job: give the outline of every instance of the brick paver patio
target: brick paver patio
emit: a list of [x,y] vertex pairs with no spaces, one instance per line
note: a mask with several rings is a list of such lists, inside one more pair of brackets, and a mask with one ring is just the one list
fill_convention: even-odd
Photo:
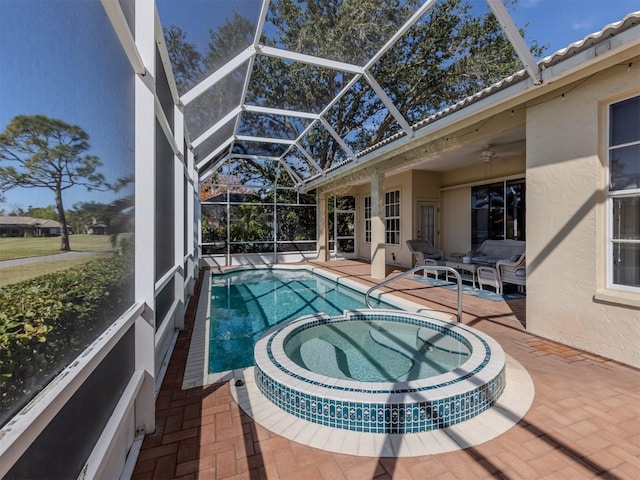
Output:
[[[529,411],[518,424],[499,437],[471,448],[443,454],[404,458],[358,457],[327,452],[293,442],[268,431],[244,414],[231,397],[228,382],[186,390],[181,387],[197,300],[193,298],[188,308],[185,330],[180,334],[157,400],[157,431],[145,438],[134,473],[133,479],[304,479],[468,479],[491,478],[518,479],[640,479],[640,371],[603,358],[528,334],[525,330],[525,300],[493,302],[465,295],[463,322],[494,337],[508,354],[524,365],[535,383],[535,398]],[[455,312],[455,295],[451,292],[402,280],[394,286],[402,290],[399,295],[440,310]],[[322,264],[333,271],[367,284],[376,283],[368,276],[369,264],[353,261],[339,261]]]

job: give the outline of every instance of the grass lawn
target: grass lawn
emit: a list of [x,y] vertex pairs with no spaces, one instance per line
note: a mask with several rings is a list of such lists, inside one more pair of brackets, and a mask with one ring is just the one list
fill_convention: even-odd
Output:
[[[59,250],[60,242],[60,237],[0,237],[0,261],[13,259],[65,253]],[[89,235],[75,234],[69,236],[71,251],[90,251],[112,249],[108,235]]]
[[4,268],[0,268],[0,289],[4,286],[28,280],[47,274],[67,269],[99,258],[103,258],[114,255],[113,253],[98,253],[75,258],[70,258],[62,260],[52,260],[12,267]]

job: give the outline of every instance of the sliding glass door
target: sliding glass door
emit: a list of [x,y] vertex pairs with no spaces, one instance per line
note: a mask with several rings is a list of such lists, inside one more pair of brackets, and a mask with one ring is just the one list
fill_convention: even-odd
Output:
[[508,239],[525,240],[525,179],[518,179],[473,187],[471,196],[472,222],[472,248],[477,249],[486,239]]

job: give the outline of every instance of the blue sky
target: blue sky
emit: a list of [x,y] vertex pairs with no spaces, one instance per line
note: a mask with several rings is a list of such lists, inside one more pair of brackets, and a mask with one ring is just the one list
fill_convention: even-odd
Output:
[[565,47],[574,42],[581,40],[586,36],[602,29],[605,25],[622,20],[626,14],[636,11],[640,11],[640,0],[520,0],[511,16],[519,27],[529,24],[526,30],[528,38],[537,40],[539,44],[549,46],[543,56],[549,55]]
[[[536,39],[539,44],[548,46],[543,57],[566,47],[571,43],[581,40],[589,34],[600,30],[607,24],[621,20],[629,13],[640,10],[640,0],[519,0],[511,14],[518,28],[526,26],[528,39]],[[258,18],[261,0],[158,0],[161,21],[166,25],[173,23],[185,27],[188,33],[188,40],[196,44],[203,51],[208,41],[208,31],[211,27],[223,22],[237,10],[249,18]],[[467,0],[473,4],[487,5],[485,0]]]
[[[132,171],[133,133],[132,87],[133,75],[98,0],[0,0],[0,132],[17,114],[44,114],[80,126],[89,133],[91,148],[87,153],[99,156],[104,163],[103,172],[110,182]],[[548,55],[575,42],[634,11],[640,10],[640,0],[519,0],[512,17],[519,27],[528,24],[526,37],[548,47],[543,55]],[[222,22],[238,8],[245,16],[257,18],[261,2],[254,0],[162,0],[159,4],[161,19],[167,25],[173,23],[187,27],[189,40],[205,47],[209,29]],[[53,192],[17,189],[7,193],[0,209],[10,210],[16,207],[53,205]],[[113,193],[86,192],[81,186],[64,192],[64,200],[67,208],[79,201],[109,202],[116,197]]]
[[[99,1],[91,0],[70,1],[0,0],[0,132],[4,130],[13,117],[19,114],[43,114],[83,128],[89,135],[90,150],[85,153],[98,156],[103,164],[101,171],[110,183],[133,171],[133,74]],[[51,190],[17,188],[6,193],[6,201],[0,204],[0,210],[10,211],[16,207],[25,208],[54,205],[54,194]],[[93,201],[107,203],[122,195],[111,192],[87,192],[85,188],[77,186],[63,192],[63,200],[66,210],[78,201]]]

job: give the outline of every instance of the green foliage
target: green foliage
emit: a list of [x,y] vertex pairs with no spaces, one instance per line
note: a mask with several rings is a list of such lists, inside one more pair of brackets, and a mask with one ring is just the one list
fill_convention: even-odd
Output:
[[58,216],[54,205],[50,205],[46,207],[29,207],[26,212],[26,216],[40,219],[57,220]]
[[172,25],[164,29],[164,34],[176,83],[181,94],[185,93],[203,77],[202,61],[201,57],[195,45],[186,41],[186,34],[180,26]]
[[4,422],[12,413],[41,388],[73,359],[132,303],[131,286],[132,280],[131,257],[114,255],[59,272],[44,275],[35,279],[3,287],[0,294],[0,423]]
[[[405,33],[369,70],[404,117],[412,124],[469,96],[522,68],[520,61],[492,13],[473,10],[470,0],[440,0]],[[264,31],[259,43],[306,54],[364,66],[423,2],[419,0],[317,0],[310,2],[295,0],[271,0],[267,20],[273,27]],[[354,75],[339,71],[258,54],[253,65],[246,103],[317,113],[323,111],[331,100],[349,84]],[[256,25],[236,13],[225,25],[210,31],[210,41],[205,52],[197,52],[195,45],[187,42],[186,34],[176,26],[164,31],[171,59],[183,90],[196,84],[205,72],[210,73],[251,44]],[[360,79],[325,115],[326,120],[354,151],[358,152],[387,138],[400,130],[400,126],[382,103],[367,81]],[[240,98],[244,84],[244,71],[239,69],[224,78],[219,88],[213,88],[194,102],[193,114],[197,117],[197,137],[229,111],[229,99]],[[323,169],[345,158],[345,154],[326,129],[320,126],[311,130],[304,140],[304,147]],[[240,119],[243,132],[259,132],[277,138],[296,138],[298,134],[285,116],[248,115],[245,111]],[[262,148],[273,148],[274,152],[238,151],[243,142],[237,142],[233,152],[279,156],[276,143]],[[531,42],[534,56],[542,51],[535,42]],[[511,7],[515,0],[508,0],[507,7]],[[200,106],[209,113],[201,114]]]
[[80,184],[88,189],[100,189],[105,183],[104,176],[97,171],[102,164],[97,155],[82,155],[89,147],[88,134],[78,126],[69,124],[61,120],[47,117],[43,115],[19,115],[13,118],[0,137],[0,191],[6,191],[15,188],[45,188],[54,192],[57,218],[61,225],[61,250],[70,250],[65,213],[62,198],[62,191]]

